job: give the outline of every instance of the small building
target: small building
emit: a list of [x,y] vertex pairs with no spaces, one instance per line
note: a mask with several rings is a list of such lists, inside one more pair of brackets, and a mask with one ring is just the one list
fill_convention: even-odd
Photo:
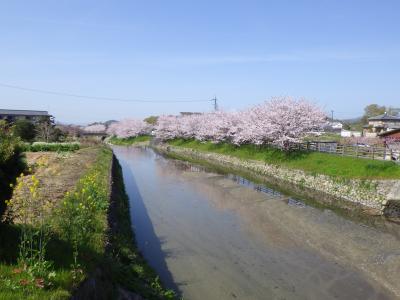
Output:
[[46,111],[21,110],[16,110],[0,109],[0,120],[5,120],[8,122],[14,122],[20,119],[25,119],[34,122],[36,122],[43,118],[51,118],[52,116]]
[[361,137],[361,132],[359,131],[354,131],[346,130],[342,129],[340,133],[341,137]]
[[377,135],[381,138],[387,139],[391,139],[400,141],[400,128],[392,130],[383,132]]
[[384,141],[385,147],[390,150],[390,159],[392,160],[399,161],[400,159],[400,128],[384,132],[378,134],[379,138],[383,139]]
[[180,112],[180,115],[181,117],[195,115],[200,115],[203,113],[197,112]]
[[327,122],[327,124],[323,127],[323,131],[326,132],[333,132],[340,133],[343,128],[343,124],[340,122]]
[[364,126],[364,134],[365,136],[369,135],[369,136],[373,135],[375,136],[380,134],[381,133],[397,129],[400,129],[400,117],[391,115],[384,113],[385,114],[373,117],[372,117],[368,119],[369,124]]

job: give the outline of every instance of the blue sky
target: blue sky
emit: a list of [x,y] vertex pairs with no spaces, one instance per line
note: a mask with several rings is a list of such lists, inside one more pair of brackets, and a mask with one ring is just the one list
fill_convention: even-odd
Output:
[[[219,1],[99,1],[27,1],[0,1],[0,83],[77,94],[147,100],[186,100],[209,99],[216,95],[222,108],[231,111],[259,103],[273,96],[285,96],[304,97],[319,104],[328,112],[334,109],[336,117],[347,118],[361,115],[365,105],[372,103],[400,106],[400,1],[339,0]],[[212,109],[211,103],[130,103],[78,99],[16,90],[0,87],[0,108],[31,109],[49,110],[59,121],[79,123],[130,117],[144,117],[152,114],[175,113],[182,111],[206,111]]]

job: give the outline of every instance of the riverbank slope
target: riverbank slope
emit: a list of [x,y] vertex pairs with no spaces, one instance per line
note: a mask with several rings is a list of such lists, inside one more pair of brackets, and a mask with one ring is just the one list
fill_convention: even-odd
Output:
[[[254,178],[255,177],[270,184],[274,184],[285,190],[291,190],[307,198],[344,208],[360,210],[369,214],[379,215],[383,214],[394,216],[399,216],[400,194],[396,192],[400,186],[400,180],[396,176],[399,167],[395,165],[389,176],[379,173],[376,179],[371,175],[364,178],[357,178],[357,176],[335,176],[304,170],[286,165],[278,160],[273,163],[267,160],[261,151],[245,156],[236,156],[218,153],[218,146],[204,147],[190,147],[190,143],[173,143],[167,144],[160,144],[154,145],[158,150],[170,156],[202,163],[208,163],[223,168],[227,168]],[[367,162],[361,161],[368,168]],[[294,164],[300,164],[295,159]],[[351,165],[346,168],[351,168]],[[254,157],[254,159],[247,158]]]
[[[28,153],[29,173],[20,176],[16,186],[4,220],[0,225],[0,299],[20,299],[26,297],[30,299],[101,299],[108,299],[121,296],[125,299],[140,299],[139,294],[148,299],[172,299],[174,294],[162,288],[154,271],[150,269],[135,247],[133,233],[130,222],[129,204],[125,191],[119,164],[108,147],[96,146],[82,149],[75,152],[56,153],[52,152]],[[41,251],[44,256],[29,255],[28,260],[19,253],[21,238],[29,232],[27,227],[43,233],[44,239],[40,241],[46,246]],[[38,237],[34,233],[31,238],[37,248]]]

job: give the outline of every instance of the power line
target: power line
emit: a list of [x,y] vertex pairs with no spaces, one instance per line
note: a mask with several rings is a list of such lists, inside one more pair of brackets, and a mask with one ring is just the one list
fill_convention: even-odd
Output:
[[20,86],[13,85],[2,83],[0,83],[0,86],[3,87],[20,90],[25,91],[34,92],[44,94],[56,95],[61,96],[71,97],[84,99],[99,100],[110,101],[129,102],[152,103],[174,103],[197,102],[209,102],[214,101],[214,99],[202,100],[163,100],[165,101],[159,100],[153,100],[133,99],[129,99],[109,97],[102,97],[82,95],[69,93],[45,90],[33,88],[29,88]]

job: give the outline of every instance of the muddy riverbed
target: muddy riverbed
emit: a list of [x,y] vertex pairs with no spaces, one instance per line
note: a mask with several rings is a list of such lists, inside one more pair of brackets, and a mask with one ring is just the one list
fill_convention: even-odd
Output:
[[150,149],[130,147],[115,147],[114,151],[122,166],[125,183],[131,206],[131,215],[138,246],[145,257],[156,270],[165,285],[175,290],[186,299],[396,299],[400,298],[400,250],[399,225],[391,223],[376,227],[344,218],[328,210],[317,209],[268,188],[255,185],[234,176],[228,176],[206,171],[190,164],[164,158]]

